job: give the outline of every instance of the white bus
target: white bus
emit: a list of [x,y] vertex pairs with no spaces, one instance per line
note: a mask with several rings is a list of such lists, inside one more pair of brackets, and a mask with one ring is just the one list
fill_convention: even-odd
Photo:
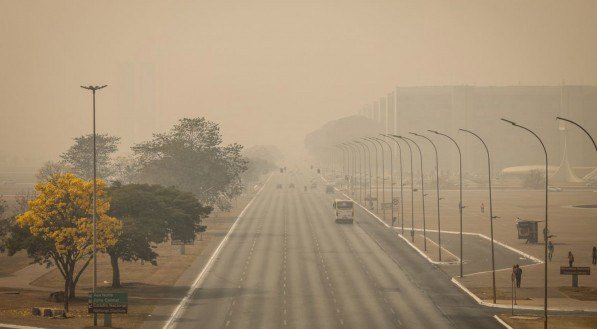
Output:
[[353,223],[354,219],[354,202],[350,200],[335,199],[333,205],[336,219],[334,220],[338,223]]

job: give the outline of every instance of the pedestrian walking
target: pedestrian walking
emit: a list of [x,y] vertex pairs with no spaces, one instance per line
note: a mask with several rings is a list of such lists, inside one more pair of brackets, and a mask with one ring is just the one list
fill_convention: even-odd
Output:
[[485,206],[484,203],[481,203],[480,207],[481,211],[481,213],[484,213]]
[[574,262],[574,257],[571,251],[569,251],[568,256],[569,267],[572,267]]
[[597,265],[597,247],[595,246],[594,245],[592,252],[592,263],[593,265]]
[[551,243],[551,239],[548,243],[548,257],[549,261],[551,261],[554,253],[554,246],[552,242]]
[[518,288],[522,287],[521,286],[522,270],[518,264],[515,265],[515,269],[516,287]]

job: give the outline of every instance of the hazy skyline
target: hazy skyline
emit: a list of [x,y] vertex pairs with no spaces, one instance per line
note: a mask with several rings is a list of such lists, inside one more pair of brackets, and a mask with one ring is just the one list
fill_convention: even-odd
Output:
[[556,85],[561,83],[597,85],[597,19],[597,2],[593,1],[276,1],[139,1],[131,2],[109,1],[66,2],[0,1],[0,119],[0,155],[25,157],[39,161],[54,159],[71,145],[73,138],[91,131],[91,95],[78,86],[92,84],[109,84],[98,95],[98,131],[122,137],[121,153],[133,143],[147,140],[154,133],[169,129],[179,118],[203,116],[220,124],[226,142],[238,142],[244,145],[276,144],[285,149],[302,146],[305,135],[330,120],[356,113],[364,105],[390,92],[394,86],[467,84],[474,85]]

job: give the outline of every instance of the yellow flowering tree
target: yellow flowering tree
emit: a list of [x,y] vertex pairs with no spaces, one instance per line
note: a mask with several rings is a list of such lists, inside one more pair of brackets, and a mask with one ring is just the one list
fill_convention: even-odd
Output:
[[[17,217],[17,228],[11,237],[12,241],[8,244],[9,252],[13,254],[18,250],[26,249],[30,257],[40,264],[55,265],[64,278],[65,308],[68,309],[68,299],[75,296],[75,287],[81,275],[89,265],[93,255],[93,224],[92,220],[93,206],[93,184],[70,173],[56,174],[48,181],[35,185],[39,195],[33,200],[28,202],[29,210]],[[97,244],[98,252],[103,252],[109,247],[114,245],[117,241],[122,224],[118,219],[107,215],[110,205],[105,190],[105,183],[101,180],[97,180]]]

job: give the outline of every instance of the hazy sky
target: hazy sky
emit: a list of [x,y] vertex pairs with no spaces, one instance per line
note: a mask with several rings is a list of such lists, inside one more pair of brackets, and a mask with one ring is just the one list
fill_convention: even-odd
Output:
[[183,116],[203,116],[221,124],[226,142],[239,142],[246,145],[267,144],[301,147],[305,134],[330,120],[355,113],[365,104],[389,92],[394,86],[464,84],[490,85],[533,84],[597,84],[597,1],[485,1],[479,0],[395,1],[261,1],[16,1],[0,0],[0,154],[41,160],[54,158],[71,144],[71,138],[91,131],[91,95],[80,88],[81,84],[109,84],[98,95],[98,131],[123,137],[123,148],[148,138],[152,132],[163,131]]

